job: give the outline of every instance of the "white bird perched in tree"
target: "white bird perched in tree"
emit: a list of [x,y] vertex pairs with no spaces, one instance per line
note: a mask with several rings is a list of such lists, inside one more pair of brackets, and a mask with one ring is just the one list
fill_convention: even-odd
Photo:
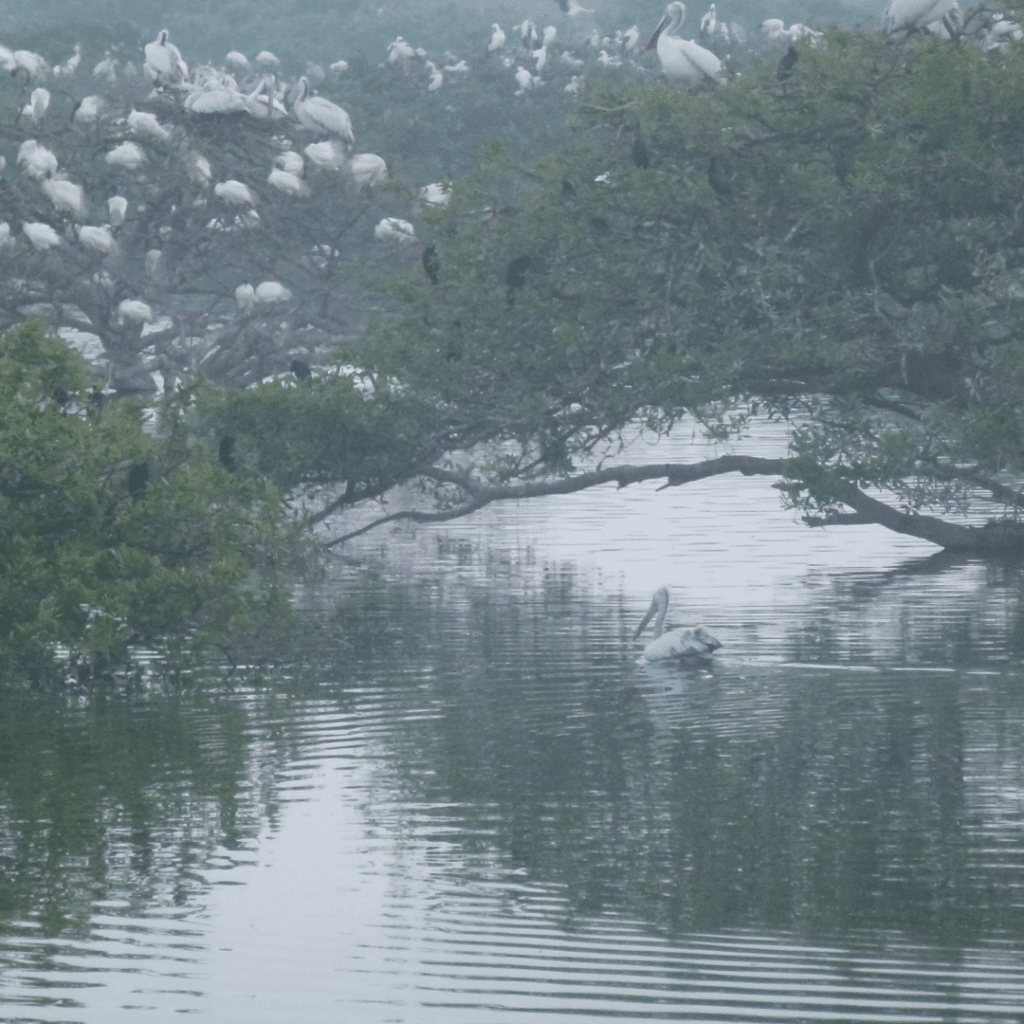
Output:
[[265,50],[259,52],[255,59],[257,62],[266,67],[276,67],[280,65],[280,61],[272,52]]
[[161,141],[166,141],[170,136],[169,131],[160,124],[156,115],[148,112],[141,112],[133,108],[127,117],[126,121],[129,128],[134,134],[151,138]]
[[55,209],[69,212],[78,217],[82,217],[86,209],[84,193],[82,186],[67,180],[56,178],[50,178],[43,181],[41,186],[44,193],[49,198]]
[[557,34],[557,30],[555,26],[549,25],[544,28],[542,34],[542,45],[547,46],[554,42]]
[[243,205],[254,206],[257,200],[255,193],[245,184],[234,179],[230,179],[223,182],[218,182],[214,187],[214,192],[216,196],[233,205]]
[[580,14],[589,14],[594,13],[594,9],[589,9],[582,7],[578,0],[568,0],[567,8],[564,8],[566,14],[570,17],[575,17]]
[[290,149],[284,151],[275,157],[273,162],[274,166],[297,176],[302,176],[304,169],[304,162],[302,156]]
[[106,154],[105,160],[109,165],[123,168],[129,170],[137,170],[147,159],[146,154],[139,146],[132,142],[127,141],[122,143]]
[[255,290],[255,297],[258,302],[269,304],[279,302],[285,302],[291,300],[291,294],[290,290],[277,281],[265,281],[258,285]]
[[249,111],[249,98],[240,92],[232,84],[216,77],[202,79],[199,84],[193,86],[183,101],[184,108],[195,114],[204,115],[219,115]]
[[185,161],[186,169],[190,177],[196,182],[203,185],[208,184],[212,177],[212,171],[211,166],[207,158],[201,154],[194,152],[188,152],[185,157]]
[[444,66],[442,70],[452,72],[469,72],[469,67],[467,61],[463,59],[454,64]]
[[268,177],[268,183],[280,191],[295,197],[304,197],[309,195],[311,191],[308,185],[296,174],[280,168],[273,168]]
[[442,85],[444,80],[443,73],[430,61],[426,61],[425,64],[431,77],[428,86],[428,91],[437,91]]
[[388,169],[386,163],[380,156],[370,153],[360,153],[353,156],[349,164],[349,170],[355,180],[357,186],[372,185],[382,182],[388,178]]
[[492,24],[492,36],[488,48],[489,53],[495,52],[505,46],[506,39],[505,34],[498,23]]
[[538,73],[546,66],[548,58],[547,46],[544,45],[533,52],[536,63],[535,72]]
[[126,299],[119,303],[118,310],[119,316],[122,321],[129,320],[139,322],[153,322],[154,316],[152,309],[146,302],[136,299]]
[[640,33],[637,25],[634,25],[625,32],[623,37],[625,50],[629,51],[635,48],[640,37]]
[[293,112],[300,123],[307,128],[325,134],[334,134],[350,145],[355,143],[351,119],[345,109],[322,97],[309,95],[308,79],[303,75],[298,82],[299,91],[293,106]]
[[253,308],[255,304],[255,290],[251,284],[246,283],[236,287],[235,292],[235,300],[239,312],[244,314],[250,312]]
[[712,3],[708,11],[701,17],[700,30],[702,36],[709,36],[715,34],[718,28],[715,5]]
[[145,57],[143,69],[147,76],[157,85],[170,85],[175,86],[188,81],[189,71],[177,47],[169,41],[169,31],[164,29],[159,32],[156,40],[145,45],[144,50]]
[[415,242],[416,237],[414,228],[412,224],[398,218],[390,217],[382,219],[375,227],[374,234],[378,240],[392,240],[404,243]]
[[116,248],[116,243],[108,227],[104,226],[82,226],[77,228],[77,233],[80,243],[86,247],[105,254],[112,252]]
[[399,35],[393,42],[388,45],[389,57],[389,62],[394,63],[400,60],[404,61],[415,57],[415,52],[411,46]]
[[795,42],[802,38],[810,38],[812,42],[812,47],[816,45],[818,40],[822,39],[823,33],[812,29],[808,26],[801,23],[794,23],[787,31],[791,40]]
[[577,95],[580,85],[580,77],[574,75],[569,83],[564,88],[564,92],[574,95]]
[[531,51],[535,48],[539,38],[535,24],[529,19],[525,19],[520,24],[513,26],[513,31],[520,31],[523,46]]
[[49,106],[51,98],[51,94],[47,89],[40,87],[33,90],[30,95],[29,102],[23,107],[22,114],[25,116],[30,116],[34,123],[38,124],[43,119]]
[[452,191],[449,185],[442,183],[431,183],[420,189],[418,193],[420,199],[429,205],[440,206],[447,206],[451,199]]
[[343,72],[347,70],[349,66],[347,60],[342,59],[330,64],[330,70],[338,72]]
[[119,226],[124,222],[128,207],[128,202],[126,198],[120,195],[116,195],[107,200],[108,210],[108,219],[111,226]]
[[245,70],[249,68],[250,63],[247,57],[239,51],[232,50],[226,54],[225,61],[233,67],[239,70]]
[[890,0],[882,19],[882,30],[884,35],[888,36],[898,31],[912,32],[936,22],[942,21],[950,12],[956,0]]
[[580,67],[584,65],[585,61],[573,57],[571,53],[568,50],[563,52],[560,59],[571,67]]
[[617,55],[610,55],[603,49],[599,53],[598,60],[607,67],[618,67],[622,66],[622,59]]
[[68,77],[74,74],[77,70],[81,61],[81,45],[76,43],[73,54],[62,66],[58,65],[53,68],[53,75],[56,77],[61,76]]
[[116,81],[118,61],[111,57],[108,51],[103,60],[97,63],[93,70],[93,75],[97,77],[106,78],[108,82],[112,84]]
[[515,74],[515,78],[520,87],[513,95],[522,95],[534,86],[535,82],[535,77],[528,71],[521,66],[517,66],[517,70]]
[[29,176],[38,180],[56,173],[58,166],[57,158],[51,151],[33,139],[27,139],[20,145],[16,162]]
[[1009,37],[1018,42],[1024,38],[1024,32],[1019,23],[1003,18],[993,24],[981,41],[982,51],[988,53],[998,50],[1002,53],[1006,51]]
[[245,97],[246,108],[251,115],[258,118],[277,120],[288,116],[288,112],[277,89],[275,76],[267,76],[261,80],[254,92]]
[[34,248],[38,251],[42,251],[61,245],[61,238],[50,225],[39,222],[24,222],[22,228],[24,233]]
[[722,81],[722,64],[718,57],[692,40],[684,40],[675,35],[685,18],[686,12],[685,5],[679,0],[675,0],[666,7],[666,12],[647,45],[646,50],[656,50],[663,69],[669,80],[682,83],[689,87],[694,87],[708,80],[718,83]]
[[313,143],[305,147],[304,152],[311,163],[322,170],[339,171],[345,166],[345,156],[344,147],[334,139],[322,142]]
[[17,50],[12,53],[14,66],[11,70],[13,75],[20,71],[24,71],[29,79],[36,79],[45,78],[50,72],[50,65],[41,55],[27,50]]
[[95,95],[90,95],[82,98],[74,110],[73,117],[74,122],[81,125],[92,124],[99,120],[106,102],[100,97]]
[[669,601],[668,589],[662,587],[655,592],[651,605],[633,636],[633,641],[637,640],[657,611],[654,629],[655,639],[645,646],[641,659],[649,663],[709,657],[716,650],[721,647],[721,643],[701,626],[673,629],[666,633],[663,632]]

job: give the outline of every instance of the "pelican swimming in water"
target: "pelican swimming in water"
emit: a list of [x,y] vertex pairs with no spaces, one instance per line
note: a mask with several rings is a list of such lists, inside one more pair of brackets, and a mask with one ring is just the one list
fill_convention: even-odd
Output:
[[675,35],[686,16],[685,4],[675,0],[666,7],[665,14],[645,48],[656,51],[662,67],[670,81],[680,82],[690,87],[698,86],[705,80],[722,82],[722,63],[715,54],[691,40],[684,40]]
[[668,588],[660,587],[654,594],[650,607],[633,635],[634,642],[638,639],[652,618],[657,613],[654,628],[655,638],[644,647],[641,660],[651,663],[682,659],[707,658],[722,644],[701,626],[674,629],[663,633],[669,602]]

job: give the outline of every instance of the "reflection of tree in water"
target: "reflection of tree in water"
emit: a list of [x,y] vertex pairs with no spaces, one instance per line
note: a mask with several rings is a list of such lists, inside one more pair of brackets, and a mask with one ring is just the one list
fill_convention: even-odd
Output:
[[[1024,902],[1014,897],[1022,880],[1012,854],[992,855],[991,832],[1008,813],[987,795],[999,779],[1024,773],[1020,749],[992,738],[1020,734],[1024,710],[1012,678],[909,670],[880,658],[872,671],[748,664],[693,673],[660,699],[643,670],[624,662],[626,628],[613,611],[580,601],[571,589],[550,588],[534,603],[482,588],[453,615],[437,615],[423,652],[436,659],[432,691],[445,712],[429,721],[403,722],[387,740],[396,759],[391,784],[413,800],[445,807],[478,842],[483,835],[518,867],[564,887],[572,910],[585,915],[613,909],[637,915],[668,931],[764,926],[821,935],[864,929],[904,932],[932,942],[965,943],[1002,929],[1022,933]],[[905,662],[931,662],[937,639],[954,619],[966,625],[956,643],[964,665],[992,609],[982,601],[968,607],[962,593],[958,605],[923,628],[906,630]],[[884,585],[859,593],[860,606],[885,598]],[[674,720],[659,724],[659,708]]]

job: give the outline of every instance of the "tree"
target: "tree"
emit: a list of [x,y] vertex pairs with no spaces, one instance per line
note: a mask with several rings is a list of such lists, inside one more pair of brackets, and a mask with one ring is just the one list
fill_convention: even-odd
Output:
[[276,491],[259,478],[238,479],[216,463],[206,447],[189,445],[180,426],[180,408],[168,406],[166,436],[159,440],[144,432],[141,409],[129,400],[105,402],[78,355],[47,334],[41,321],[31,321],[0,336],[0,550],[0,669],[30,668],[42,676],[54,670],[53,654],[61,649],[63,668],[87,674],[102,670],[123,657],[127,643],[162,644],[171,639],[223,643],[264,610],[280,622],[288,613],[282,570],[293,566],[302,548],[285,519]]
[[[797,44],[798,61],[780,79],[773,60],[720,87],[687,94],[671,88],[624,86],[610,77],[591,84],[577,106],[581,142],[532,167],[494,149],[471,180],[459,181],[450,207],[433,213],[439,285],[416,271],[397,288],[398,314],[374,322],[355,358],[377,381],[376,401],[420,405],[419,431],[388,476],[427,481],[442,507],[382,517],[437,521],[468,513],[489,502],[661,476],[671,484],[731,471],[773,475],[810,525],[875,523],[949,547],[983,551],[1020,549],[1024,536],[1016,514],[1024,499],[1014,480],[1024,467],[1024,426],[1021,415],[1024,266],[1019,203],[1024,174],[1019,148],[1023,71],[1019,49],[991,53],[937,39],[893,43],[871,34],[833,31],[822,46]],[[715,436],[733,436],[758,415],[788,418],[796,427],[791,455],[777,460],[726,458],[698,465],[592,469],[586,461],[637,421],[662,433],[684,416],[697,416]],[[346,482],[324,511],[370,493],[328,457],[317,462],[319,478]],[[989,508],[990,523],[976,528],[942,515],[968,506]],[[651,155],[648,167],[637,166],[631,154],[641,136]]]

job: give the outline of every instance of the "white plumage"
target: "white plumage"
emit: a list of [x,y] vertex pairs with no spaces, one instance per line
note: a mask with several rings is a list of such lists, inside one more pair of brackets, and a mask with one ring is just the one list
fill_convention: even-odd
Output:
[[280,65],[280,60],[270,51],[263,50],[259,52],[255,58],[257,62],[266,67],[276,67]]
[[128,203],[127,198],[117,195],[107,200],[108,210],[108,219],[111,226],[119,226],[124,222],[128,207]]
[[280,191],[295,197],[304,197],[310,195],[310,188],[297,174],[280,168],[273,168],[268,177],[268,183]]
[[425,64],[430,74],[430,81],[428,84],[428,91],[436,91],[440,88],[444,81],[443,74],[432,62],[426,60]]
[[292,150],[286,150],[276,156],[273,162],[275,167],[279,168],[294,175],[301,176],[304,169],[304,162],[302,156]]
[[379,240],[392,240],[402,242],[416,242],[415,229],[411,223],[397,218],[392,217],[382,219],[376,226],[374,230],[375,237]]
[[128,127],[134,134],[151,138],[161,141],[166,141],[169,137],[169,131],[161,125],[156,115],[148,112],[141,112],[133,108],[126,118]]
[[255,290],[255,298],[258,302],[269,304],[277,302],[285,302],[291,299],[291,294],[290,290],[278,282],[274,281],[266,281],[257,286]]
[[100,96],[90,95],[83,98],[79,103],[74,112],[73,119],[75,123],[84,125],[94,123],[99,120],[105,103]]
[[317,143],[313,143],[305,147],[304,152],[311,163],[322,170],[339,171],[345,166],[345,154],[342,145],[336,141],[330,140]]
[[231,204],[253,206],[257,200],[255,193],[245,184],[233,179],[222,182],[215,183],[214,192],[216,196]]
[[296,117],[303,126],[320,133],[336,135],[350,145],[355,143],[351,120],[347,112],[335,103],[321,97],[309,95],[308,79],[303,75],[299,80],[299,92],[296,98],[293,109]]
[[247,313],[252,310],[255,304],[255,290],[251,284],[246,283],[236,287],[235,292],[235,298],[237,307],[240,313]]
[[353,156],[349,165],[349,169],[358,186],[373,185],[386,180],[389,171],[385,162],[380,156],[370,153],[360,153]]
[[56,173],[58,166],[57,158],[52,152],[33,139],[27,139],[20,145],[17,160],[18,166],[22,167],[26,174],[38,180]]
[[419,190],[419,198],[430,205],[439,206],[447,206],[450,201],[452,193],[450,186],[442,183],[431,183]]
[[942,20],[953,7],[955,0],[890,0],[882,19],[882,31],[887,36],[898,31],[910,32]]
[[42,189],[57,210],[69,212],[78,217],[83,216],[86,208],[83,187],[70,181],[54,178],[42,181]]
[[640,33],[637,25],[634,25],[624,33],[624,48],[628,51],[635,48],[640,37]]
[[497,22],[492,25],[492,36],[488,48],[488,52],[493,52],[504,47],[506,40],[506,35]]
[[105,160],[109,165],[120,167],[130,170],[134,170],[141,166],[147,159],[143,150],[133,142],[125,141],[106,154]]
[[330,65],[330,70],[338,72],[345,72],[348,68],[348,62],[343,59],[340,59]]
[[189,70],[176,46],[169,42],[169,31],[163,28],[158,34],[157,40],[147,44],[144,48],[145,59],[143,69],[149,78],[158,85],[166,84],[177,85],[187,81],[189,77]]
[[40,87],[32,91],[28,102],[24,107],[22,113],[25,116],[30,116],[35,124],[43,119],[49,106],[51,98],[51,94],[47,89]]
[[649,662],[661,662],[669,660],[683,660],[708,657],[721,646],[720,642],[701,626],[674,629],[663,633],[669,602],[668,588],[661,587],[654,593],[651,605],[633,636],[634,642],[638,639],[653,616],[657,613],[654,629],[654,639],[643,649],[642,660]]
[[670,81],[682,83],[689,87],[697,86],[706,80],[721,82],[722,64],[715,54],[691,40],[683,40],[675,35],[685,18],[686,12],[685,4],[675,0],[666,7],[666,12],[647,45],[646,50],[656,50],[663,69]]
[[389,62],[393,63],[401,59],[404,61],[414,57],[415,53],[411,45],[404,41],[405,40],[399,35],[393,42],[388,45],[389,57]]
[[249,61],[245,55],[238,51],[232,50],[226,54],[225,58],[228,64],[240,70],[245,70],[250,66]]
[[131,320],[139,322],[152,322],[155,317],[151,308],[146,302],[136,299],[126,299],[121,302],[118,307],[118,311],[122,320]]
[[78,228],[78,238],[81,244],[91,249],[105,254],[111,252],[115,248],[116,243],[109,229],[104,226],[83,226]]
[[34,248],[39,251],[43,251],[61,245],[61,238],[50,225],[39,222],[25,222],[22,227],[24,233]]
[[50,73],[50,67],[47,61],[39,54],[25,50],[16,50],[11,55],[13,62],[12,74],[18,71],[24,71],[28,78],[44,78]]

